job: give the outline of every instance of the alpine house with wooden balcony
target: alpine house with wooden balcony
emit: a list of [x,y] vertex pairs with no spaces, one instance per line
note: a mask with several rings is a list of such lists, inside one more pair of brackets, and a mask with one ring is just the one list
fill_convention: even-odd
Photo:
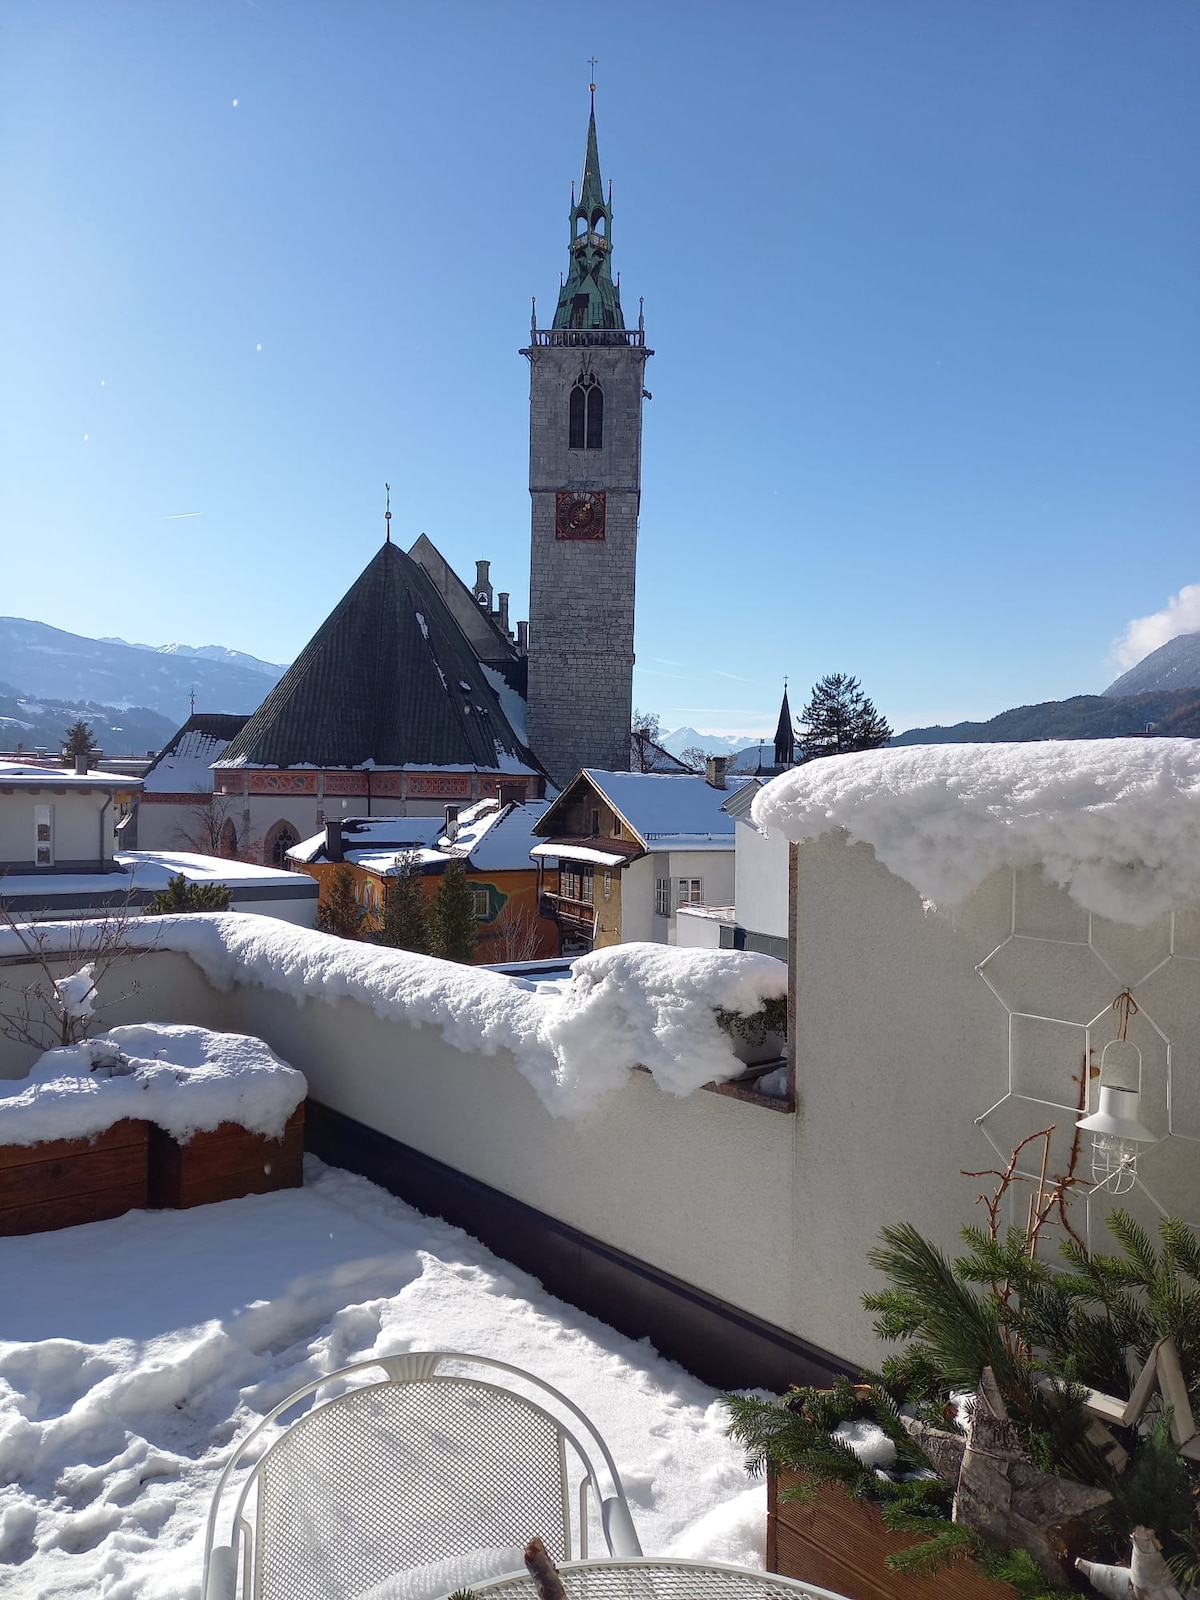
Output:
[[721,806],[728,797],[723,759],[710,760],[706,775],[681,776],[582,769],[549,806],[532,831],[542,839],[530,853],[540,867],[542,912],[558,922],[564,955],[632,941],[675,943],[675,913],[682,904],[730,904],[734,890],[734,820]]

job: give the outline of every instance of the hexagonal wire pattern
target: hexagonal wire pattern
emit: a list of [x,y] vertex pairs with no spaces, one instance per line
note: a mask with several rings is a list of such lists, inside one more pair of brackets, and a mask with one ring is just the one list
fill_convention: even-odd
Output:
[[[646,1558],[639,1561],[599,1561],[563,1565],[560,1571],[567,1600],[846,1600],[832,1591],[771,1573],[721,1564]],[[523,1575],[472,1585],[472,1592],[482,1600],[538,1600],[538,1590],[531,1577]]]
[[[986,969],[1016,940],[1088,950],[1121,991],[1128,987],[1137,999],[1135,990],[1176,959],[1176,913],[1168,913],[1170,932],[1167,952],[1134,982],[1126,984],[1097,946],[1094,938],[1096,917],[1087,912],[1087,941],[1020,933],[1017,924],[1017,868],[1012,869],[1012,895],[1009,933],[975,969],[1008,1015],[1008,1086],[1005,1094],[973,1120],[1003,1164],[1010,1160],[1011,1150],[1003,1150],[987,1127],[987,1120],[1013,1100],[1067,1113],[1074,1122],[1080,1114],[1077,1105],[1040,1098],[1015,1087],[1014,1022],[1018,1020],[1051,1024],[1077,1030],[1082,1034],[1082,1062],[1091,1063],[1094,1031],[1111,1018],[1111,1008],[1107,1006],[1084,1025],[1067,1018],[1017,1010],[1006,999]],[[1138,1014],[1163,1043],[1165,1053],[1166,1127],[1164,1138],[1200,1143],[1197,1137],[1177,1130],[1174,1118],[1172,1042],[1168,1035],[1139,1002]],[[1089,1250],[1092,1243],[1092,1201],[1109,1187],[1109,1181],[1087,1186],[1085,1193],[1085,1230]],[[1135,1171],[1133,1182],[1162,1218],[1169,1213]],[[1039,1184],[1042,1174],[1016,1165],[1014,1174]]]

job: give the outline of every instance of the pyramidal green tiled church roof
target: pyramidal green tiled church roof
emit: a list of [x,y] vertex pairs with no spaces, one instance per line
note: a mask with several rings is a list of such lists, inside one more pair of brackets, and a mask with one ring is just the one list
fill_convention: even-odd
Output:
[[386,542],[221,757],[220,767],[403,768],[478,769],[515,773],[541,771],[505,715],[483,667],[428,574],[396,545]]

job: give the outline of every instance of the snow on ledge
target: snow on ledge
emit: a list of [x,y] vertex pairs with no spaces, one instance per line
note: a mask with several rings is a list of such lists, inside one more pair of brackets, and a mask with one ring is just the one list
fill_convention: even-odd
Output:
[[[281,1138],[289,1116],[307,1095],[305,1076],[283,1063],[260,1039],[236,1033],[221,1033],[189,1025],[140,1024],[115,1027],[91,1040],[45,1051],[26,1078],[7,1085],[0,1097],[0,1144],[26,1146],[62,1139],[91,1138],[126,1118],[153,1122],[182,1143],[229,1121],[270,1138]],[[115,1062],[118,1075],[108,1075]]]
[[1200,899],[1200,739],[1134,739],[897,747],[817,760],[774,779],[753,799],[753,821],[800,843],[833,829],[844,829],[852,840],[872,845],[878,860],[935,904],[955,905],[999,866],[1038,867],[1082,908],[1118,922],[1142,926],[1167,911]]
[[[566,992],[547,992],[507,975],[353,941],[244,912],[138,918],[127,933],[130,946],[186,953],[218,990],[227,991],[235,984],[256,985],[302,1001],[351,999],[370,1006],[379,1018],[436,1027],[454,1050],[489,1055],[507,1049],[550,1113],[578,1118],[621,1083],[635,1066],[645,1066],[668,1094],[687,1095],[707,1083],[729,1080],[745,1070],[714,1015],[717,1008],[752,1016],[766,1000],[786,995],[786,965],[769,956],[748,952],[626,944],[576,959]],[[48,946],[57,939],[79,956],[87,933],[102,923],[39,923]],[[24,953],[14,933],[0,928],[0,958]]]

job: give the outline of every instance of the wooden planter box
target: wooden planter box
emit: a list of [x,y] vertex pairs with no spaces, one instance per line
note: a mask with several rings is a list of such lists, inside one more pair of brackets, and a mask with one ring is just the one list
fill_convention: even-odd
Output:
[[188,1143],[182,1144],[154,1125],[149,1128],[149,1204],[151,1208],[180,1209],[301,1185],[304,1142],[304,1102],[289,1117],[282,1139],[271,1140],[228,1122],[209,1132],[196,1133]]
[[57,1140],[32,1146],[0,1145],[0,1235],[15,1235],[57,1229],[114,1217],[148,1204],[147,1161],[149,1126],[144,1121],[122,1120],[92,1139]]
[[1012,1586],[983,1578],[970,1563],[960,1562],[930,1578],[890,1572],[885,1557],[916,1542],[912,1537],[887,1531],[878,1506],[854,1500],[839,1484],[824,1486],[813,1503],[779,1500],[779,1490],[797,1481],[794,1474],[769,1475],[768,1483],[767,1569],[830,1589],[850,1600],[944,1600],[951,1594],[958,1600],[1016,1600]]

